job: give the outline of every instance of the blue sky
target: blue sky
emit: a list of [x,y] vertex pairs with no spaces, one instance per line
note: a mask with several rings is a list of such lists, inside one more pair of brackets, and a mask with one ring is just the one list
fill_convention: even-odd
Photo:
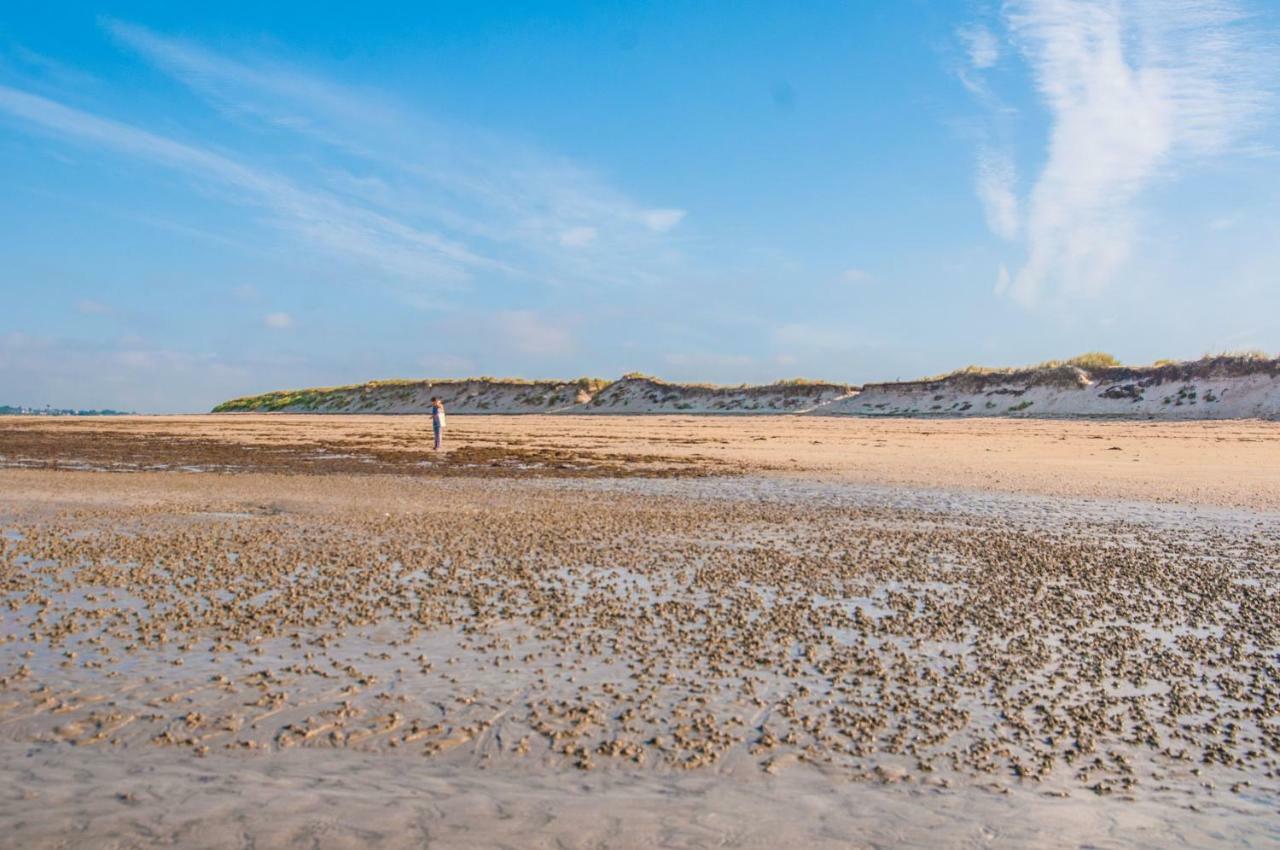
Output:
[[1132,363],[1241,347],[1280,351],[1280,37],[1280,4],[1210,0],[809,3],[497,3],[347,4],[51,4],[9,0],[0,16],[0,403],[119,407],[158,412],[204,409],[228,397],[282,387],[425,375],[612,376],[635,369],[677,379],[752,382],[801,375],[857,382],[919,376],[970,363],[1016,364],[1103,348]]

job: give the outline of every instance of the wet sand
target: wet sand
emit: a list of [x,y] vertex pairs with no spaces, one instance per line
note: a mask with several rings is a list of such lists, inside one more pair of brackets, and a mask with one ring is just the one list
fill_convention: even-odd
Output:
[[1280,840],[1280,457],[1275,423],[883,422],[789,418],[451,418],[451,452],[437,457],[416,442],[423,423],[412,418],[194,417],[188,418],[0,422],[0,841],[23,847],[974,846],[1274,847]]
[[1280,423],[1263,421],[1148,422],[1081,420],[866,419],[801,416],[595,416],[451,416],[445,457],[430,452],[430,420],[415,416],[289,416],[232,415],[179,417],[45,418],[0,418],[0,467],[146,469],[260,470],[428,475],[532,475],[779,474],[901,486],[1163,501],[1181,504],[1214,504],[1280,510],[1280,463],[1275,455]]

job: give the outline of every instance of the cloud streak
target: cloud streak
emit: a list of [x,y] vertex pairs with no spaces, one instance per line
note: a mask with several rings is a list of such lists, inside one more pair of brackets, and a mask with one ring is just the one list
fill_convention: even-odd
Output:
[[473,267],[501,267],[499,262],[477,255],[460,244],[429,231],[420,230],[376,212],[347,204],[327,193],[303,189],[284,177],[243,164],[227,156],[83,111],[43,97],[0,85],[0,111],[59,136],[179,171],[206,182],[234,191],[235,202],[254,206],[266,212],[273,223],[326,250],[370,265],[390,274],[435,282],[458,281]]
[[[525,285],[594,287],[651,281],[679,258],[670,234],[685,219],[685,210],[639,205],[578,165],[472,128],[460,127],[401,106],[375,91],[355,90],[266,59],[244,60],[108,18],[102,24],[116,42],[188,88],[225,119],[217,148],[76,107],[57,97],[0,84],[0,117],[79,145],[182,173],[207,197],[258,211],[260,222],[278,230],[316,254],[339,260],[353,279],[385,282],[412,301],[422,293],[517,281]],[[273,145],[261,146],[263,131],[272,134]],[[239,137],[248,126],[253,138]]]
[[993,67],[1000,59],[1000,47],[998,39],[989,29],[983,26],[969,26],[958,29],[957,34],[966,48],[969,61],[973,67],[980,70]]
[[[1111,0],[1009,0],[1004,7],[1004,21],[1011,41],[1030,67],[1038,95],[1052,117],[1046,159],[1023,206],[1015,193],[1013,164],[1006,156],[984,154],[979,161],[977,188],[991,231],[1008,241],[1023,236],[1027,253],[1021,266],[997,287],[1029,306],[1049,296],[1092,297],[1107,289],[1129,261],[1141,218],[1139,202],[1143,191],[1159,179],[1176,175],[1187,163],[1228,151],[1250,128],[1267,96],[1267,57],[1247,28],[1247,19],[1234,3],[1223,0],[1139,0],[1125,4]],[[980,69],[991,55],[980,42],[968,41],[973,65]]]
[[1016,193],[1016,174],[1014,165],[1009,155],[993,150],[985,150],[980,157],[976,185],[977,193],[982,204],[989,230],[1007,241],[1017,239],[1020,228],[1019,203]]
[[331,189],[393,218],[430,222],[430,228],[448,234],[476,254],[501,259],[511,273],[551,280],[596,283],[646,279],[666,238],[686,217],[685,210],[639,205],[581,166],[507,139],[406,108],[375,91],[353,89],[269,60],[234,58],[184,40],[166,37],[142,27],[109,19],[102,24],[117,41],[195,92],[227,117],[291,138],[299,145],[320,146],[331,163],[316,179]]

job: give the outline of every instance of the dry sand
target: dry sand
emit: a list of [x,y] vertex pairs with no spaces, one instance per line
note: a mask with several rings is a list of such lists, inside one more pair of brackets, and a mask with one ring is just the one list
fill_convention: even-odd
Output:
[[111,420],[5,420],[0,437],[0,847],[281,847],[1276,846],[1280,839],[1280,454],[1275,423],[900,422],[767,418],[450,418],[449,453],[430,453],[419,418],[190,417]]

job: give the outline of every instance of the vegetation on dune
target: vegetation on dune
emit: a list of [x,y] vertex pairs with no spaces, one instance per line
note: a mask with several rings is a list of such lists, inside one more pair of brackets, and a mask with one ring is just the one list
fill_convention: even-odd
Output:
[[1074,366],[1087,371],[1118,367],[1122,365],[1120,360],[1109,353],[1095,351],[1081,354],[1064,361],[1060,364],[1053,362],[1053,366],[1061,365]]
[[[484,377],[452,379],[387,379],[351,385],[277,391],[229,400],[214,408],[214,413],[300,411],[371,410],[380,399],[402,403],[412,402],[415,391],[439,389],[448,401],[449,390],[484,385],[495,387],[519,387],[525,389],[513,400],[519,405],[563,405],[588,400],[597,405],[618,402],[628,382],[643,382],[659,389],[663,396],[653,401],[676,402],[681,391],[697,391],[726,397],[740,392],[754,397],[774,392],[813,395],[829,390],[846,393],[857,389],[851,385],[797,377],[762,385],[719,385],[707,383],[673,383],[645,373],[629,372],[616,381],[584,376],[569,381]],[[994,367],[971,365],[950,372],[913,381],[876,384],[865,387],[917,387],[944,383],[963,391],[978,391],[994,383],[1040,386],[1079,387],[1093,382],[1154,379],[1161,382],[1219,376],[1280,375],[1280,359],[1257,349],[1205,354],[1199,360],[1183,361],[1161,359],[1148,366],[1126,366],[1108,352],[1091,351],[1063,360],[1049,360],[1026,367]],[[475,391],[456,394],[457,403],[473,403],[486,410],[491,404],[477,401]]]
[[212,412],[217,413],[242,412],[274,412],[293,407],[299,407],[305,409],[313,409],[334,390],[325,387],[294,391],[277,391],[254,396],[242,397],[225,402],[215,407]]
[[1087,371],[1118,367],[1122,365],[1120,360],[1107,352],[1087,352],[1065,360],[1050,359],[1031,366],[1011,367],[991,367],[972,364],[953,371],[920,379],[909,383],[930,383],[965,377],[1024,376],[1040,373],[1047,376],[1075,368]]
[[710,390],[720,392],[759,391],[773,389],[800,388],[830,388],[847,390],[853,388],[849,384],[804,378],[781,379],[767,384],[752,385],[746,383],[733,385],[704,382],[674,382],[641,372],[630,372],[623,375],[618,381],[642,381],[665,387],[676,388]]
[[786,379],[781,379],[767,386],[782,387],[830,386],[846,388],[850,386],[843,383],[811,379],[800,377]]
[[1162,380],[1187,380],[1215,375],[1222,376],[1238,376],[1257,373],[1280,374],[1280,358],[1273,358],[1259,349],[1205,355],[1198,360],[1184,361],[1161,359],[1149,366],[1125,366],[1114,356],[1105,352],[1089,352],[1063,360],[1050,360],[1026,367],[990,367],[974,365],[915,381],[899,382],[897,386],[919,385],[945,383],[964,389],[979,389],[997,381],[1011,384],[1077,386],[1092,380],[1110,381],[1156,377]]
[[828,390],[845,394],[858,388],[850,384],[810,379],[800,377],[789,379],[782,379],[769,384],[749,388],[752,392],[761,393],[778,390],[787,391],[798,391],[802,395],[814,395]]
[[562,387],[593,394],[611,382],[607,380],[583,376],[572,381],[540,380],[481,376],[469,378],[432,379],[380,379],[357,384],[275,391],[234,399],[220,404],[213,409],[213,413],[252,412],[277,412],[290,409],[308,411],[345,408],[355,403],[361,411],[371,409],[379,397],[404,402],[411,400],[415,390],[438,390],[446,396],[451,389],[477,385],[504,386],[553,390]]
[[607,379],[582,376],[570,382],[579,389],[593,395],[600,390],[613,382]]
[[[519,388],[524,390],[514,397],[515,404],[536,407],[557,404],[569,404],[588,399],[600,404],[623,389],[627,382],[644,382],[660,388],[668,394],[693,391],[724,395],[743,393],[757,395],[778,391],[812,395],[831,390],[844,393],[854,389],[849,385],[802,378],[781,380],[770,384],[725,386],[708,383],[674,383],[639,372],[632,372],[615,381],[586,376],[567,381],[496,378],[489,376],[461,379],[399,379],[377,380],[359,384],[276,391],[229,400],[214,408],[214,413],[302,411],[332,411],[369,410],[379,398],[404,404],[412,400],[414,391],[440,389],[448,401],[449,389],[480,385]],[[468,402],[472,395],[464,393],[456,403]]]
[[1163,361],[1145,369],[1125,369],[1113,370],[1106,374],[1107,378],[1126,376],[1143,373],[1157,373],[1164,379],[1188,380],[1216,376],[1236,377],[1255,374],[1280,375],[1280,356],[1273,357],[1260,350],[1245,350],[1219,353],[1207,353],[1197,360],[1178,362]]
[[[648,374],[640,372],[630,372],[623,375],[616,383],[620,383],[628,381],[637,382],[644,382],[663,387],[677,389],[701,389],[708,390],[737,389],[741,387],[726,387],[706,382],[694,383],[681,383],[673,382]],[[740,386],[745,388],[745,384]]]
[[1202,361],[1218,359],[1224,358],[1247,361],[1265,361],[1273,359],[1271,355],[1260,349],[1241,349],[1237,350],[1227,350],[1220,352],[1205,352],[1200,359]]

